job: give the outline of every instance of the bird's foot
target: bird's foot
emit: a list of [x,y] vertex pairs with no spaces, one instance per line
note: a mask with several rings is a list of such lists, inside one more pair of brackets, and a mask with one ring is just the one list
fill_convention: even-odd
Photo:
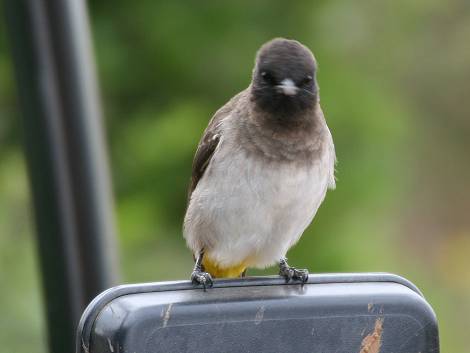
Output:
[[290,282],[292,280],[297,281],[297,280],[301,281],[302,284],[306,283],[308,279],[309,273],[307,269],[299,269],[289,266],[285,260],[281,260],[279,269],[280,267],[279,275],[285,278],[286,283]]
[[193,285],[197,286],[202,285],[205,291],[207,287],[211,288],[213,285],[213,280],[210,274],[197,269],[192,272],[191,277],[191,281]]

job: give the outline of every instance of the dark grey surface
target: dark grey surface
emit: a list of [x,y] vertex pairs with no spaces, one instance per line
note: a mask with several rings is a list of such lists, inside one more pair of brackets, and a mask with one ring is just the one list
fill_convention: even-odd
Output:
[[[204,292],[200,289],[193,289],[189,281],[122,286],[106,291],[89,306],[83,316],[79,328],[77,343],[77,352],[103,353],[108,352],[143,352],[147,353],[168,352],[276,352],[361,353],[362,343],[366,336],[375,334],[381,338],[381,353],[439,352],[437,322],[432,309],[417,289],[409,282],[398,276],[387,274],[328,274],[311,276],[305,286],[286,284],[278,277],[261,277],[244,280],[220,280],[215,282],[215,287]],[[369,347],[369,353],[376,353],[373,348]]]
[[20,104],[23,115],[24,138],[34,206],[40,264],[46,307],[50,351],[60,353],[73,351],[74,347],[76,327],[85,306],[101,291],[115,283],[114,248],[113,244],[114,232],[108,169],[90,38],[85,2],[81,0],[4,0],[9,39],[14,61]]

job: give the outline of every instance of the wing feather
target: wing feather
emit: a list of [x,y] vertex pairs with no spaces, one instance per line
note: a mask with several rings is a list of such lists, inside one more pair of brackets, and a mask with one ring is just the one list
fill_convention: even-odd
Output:
[[188,203],[193,192],[196,188],[199,182],[203,176],[222,138],[223,130],[221,124],[224,118],[226,118],[230,115],[243,92],[234,97],[214,114],[207,127],[199,143],[193,160],[192,171],[192,175],[188,192]]

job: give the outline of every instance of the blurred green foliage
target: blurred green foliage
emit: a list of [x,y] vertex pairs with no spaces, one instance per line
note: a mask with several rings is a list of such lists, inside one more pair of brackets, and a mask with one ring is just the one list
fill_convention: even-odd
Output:
[[[112,1],[94,0],[89,3],[106,119],[115,194],[123,282],[154,281],[187,277],[193,262],[180,234],[192,157],[199,138],[213,112],[249,83],[255,52],[263,42],[277,36],[296,38],[313,50],[320,64],[319,79],[323,108],[334,137],[339,161],[337,190],[329,193],[313,224],[289,255],[292,264],[309,267],[312,272],[365,271],[397,272],[418,284],[435,309],[439,319],[443,352],[464,353],[468,345],[464,340],[469,322],[470,270],[468,256],[470,249],[470,168],[467,155],[470,148],[470,64],[470,5],[466,0],[371,1],[353,2],[341,0],[284,2],[280,1],[234,2],[198,1]],[[40,285],[27,180],[21,144],[21,127],[15,95],[14,79],[3,26],[0,21],[0,289],[0,353],[46,352]],[[275,273],[274,268],[250,273]]]

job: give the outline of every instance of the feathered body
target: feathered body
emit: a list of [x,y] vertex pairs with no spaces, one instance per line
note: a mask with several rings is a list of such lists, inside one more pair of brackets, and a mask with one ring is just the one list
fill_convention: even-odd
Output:
[[335,186],[334,172],[335,156],[333,141],[319,104],[317,89],[310,95],[305,95],[305,104],[286,102],[293,107],[284,109],[282,104],[273,112],[263,106],[262,84],[254,81],[248,88],[233,98],[213,116],[200,142],[193,166],[193,175],[188,206],[184,222],[184,236],[190,249],[196,255],[204,251],[203,267],[214,277],[237,277],[248,267],[264,268],[273,264],[285,256],[289,248],[295,244],[312,220],[325,197],[327,189]]

